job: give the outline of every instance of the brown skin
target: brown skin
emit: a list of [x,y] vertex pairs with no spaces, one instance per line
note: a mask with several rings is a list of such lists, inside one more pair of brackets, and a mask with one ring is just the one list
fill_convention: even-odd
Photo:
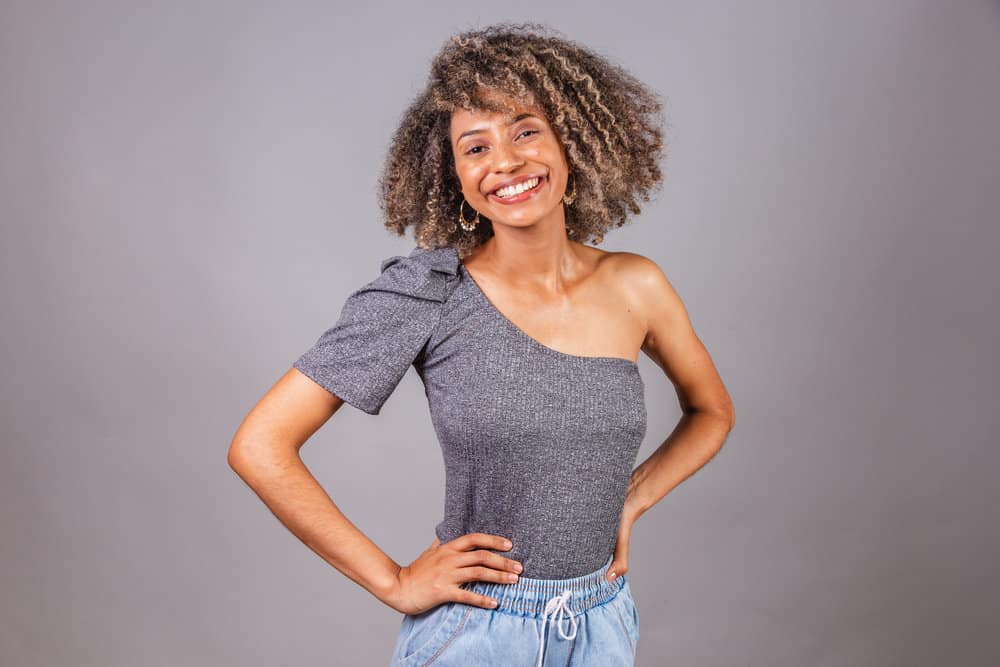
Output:
[[[488,222],[470,233],[456,224],[463,195],[455,171],[449,131],[451,115],[460,108],[511,112],[503,102],[513,95],[528,103],[537,102],[561,138],[574,178],[577,200],[565,211],[573,240],[599,246],[609,230],[628,224],[663,183],[661,163],[666,152],[663,100],[657,92],[619,66],[581,44],[567,40],[541,24],[503,23],[463,32],[447,41],[432,60],[427,84],[408,105],[390,142],[379,183],[379,202],[386,228],[403,237],[411,231],[415,243],[422,248],[453,247],[464,257],[494,234]],[[553,179],[556,192],[562,186]]]
[[256,493],[277,518],[307,546],[336,569],[389,606],[402,613],[415,614],[447,601],[455,601],[486,608],[492,608],[489,597],[459,588],[462,582],[474,580],[504,582],[507,574],[518,572],[520,563],[485,549],[506,550],[501,536],[479,533],[466,534],[441,545],[437,539],[412,565],[402,567],[387,555],[344,515],[303,463],[299,452],[304,443],[344,405],[342,400],[293,368],[284,374],[265,394],[245,418],[235,434],[228,453],[228,464]]
[[[610,253],[567,240],[562,196],[567,182],[567,164],[562,144],[538,108],[522,106],[516,111],[539,114],[512,125],[501,115],[457,111],[452,115],[451,136],[456,169],[467,202],[492,220],[495,234],[462,262],[492,303],[529,336],[554,350],[582,356],[618,356],[635,360],[640,349],[655,361],[674,385],[684,414],[671,435],[632,473],[609,576],[627,573],[629,535],[636,519],[714,456],[735,424],[732,403],[708,353],[695,334],[681,300],[655,262],[635,253]],[[289,370],[270,388],[241,423],[229,448],[228,463],[290,531],[332,566],[396,611],[413,615],[451,600],[490,609],[490,598],[459,587],[466,581],[507,582],[510,574],[520,572],[520,563],[487,550],[507,550],[502,536],[473,532],[442,544],[437,539],[409,565],[400,566],[349,521],[306,468],[299,454],[301,447],[344,403],[294,368]],[[508,206],[490,201],[487,196],[499,183],[520,174],[545,173],[543,187],[531,201]],[[484,131],[456,142],[464,131],[479,128]]]
[[[684,415],[668,438],[632,473],[608,579],[628,572],[628,543],[635,520],[718,453],[736,421],[731,399],[706,349],[696,335],[680,297],[656,263],[636,253],[606,252],[567,239],[563,196],[567,181],[567,163],[561,141],[537,106],[519,104],[509,118],[500,114],[462,110],[452,113],[451,136],[456,169],[467,203],[492,221],[495,234],[462,262],[495,307],[532,339],[559,352],[584,356],[618,356],[635,361],[640,350],[656,362],[674,385]],[[535,198],[511,206],[498,203],[486,196],[501,183],[522,175],[544,173],[547,178]],[[510,123],[515,117],[526,113],[539,115]],[[476,134],[462,137],[468,130],[480,130]]]

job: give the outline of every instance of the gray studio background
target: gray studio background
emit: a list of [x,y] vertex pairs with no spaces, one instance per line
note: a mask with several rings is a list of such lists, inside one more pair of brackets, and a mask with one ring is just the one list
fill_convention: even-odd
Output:
[[[413,246],[381,229],[374,184],[399,114],[422,85],[432,53],[454,31],[506,19],[544,21],[629,68],[664,96],[670,127],[665,189],[631,225],[610,233],[603,247],[641,252],[657,261],[675,284],[736,402],[737,425],[720,455],[639,520],[633,533],[629,574],[640,614],[638,664],[695,667],[993,665],[1000,658],[997,513],[998,211],[1000,184],[1000,8],[996,2],[542,2],[436,4],[4,2],[0,6],[0,290],[3,368],[0,467],[0,664],[7,666],[385,665],[401,617],[323,562],[289,533],[226,464],[229,441],[251,406],[336,317],[347,293],[376,276],[380,260]],[[346,406],[305,446],[302,457],[344,512],[395,560],[407,564],[431,542],[443,503],[443,467],[419,379],[411,369],[378,418]],[[641,461],[666,437],[680,415],[670,382],[647,357],[640,359],[650,417]]]

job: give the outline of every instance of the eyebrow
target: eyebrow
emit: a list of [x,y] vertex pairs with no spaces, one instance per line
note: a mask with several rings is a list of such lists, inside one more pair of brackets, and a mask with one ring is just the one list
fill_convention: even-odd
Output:
[[[474,128],[474,129],[463,132],[456,138],[455,143],[457,144],[460,140],[466,136],[484,132],[486,128]],[[539,118],[534,114],[525,112],[518,115],[509,122],[507,126],[512,125],[528,117]]]

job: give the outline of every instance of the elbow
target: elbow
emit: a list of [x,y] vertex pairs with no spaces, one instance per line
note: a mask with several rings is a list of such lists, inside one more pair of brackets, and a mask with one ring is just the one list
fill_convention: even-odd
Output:
[[262,454],[260,447],[256,447],[249,441],[242,439],[234,439],[230,445],[227,454],[227,462],[230,468],[238,475],[242,478],[246,479],[250,471],[258,467],[262,460]]
[[265,438],[240,437],[233,440],[229,447],[227,455],[227,462],[229,466],[237,475],[246,480],[252,477],[257,478],[271,473],[275,470],[286,467],[291,459],[298,457],[298,452],[296,447],[284,443]]
[[719,411],[726,430],[726,435],[732,432],[735,426],[735,408],[731,398],[727,395]]
[[715,423],[720,430],[727,434],[731,432],[735,425],[735,410],[731,398],[727,395],[699,406],[694,405],[682,407],[683,412],[690,415],[699,414]]
[[245,468],[247,459],[246,453],[241,441],[237,440],[233,440],[228,448],[227,457],[227,463],[232,470],[238,474]]
[[724,400],[705,409],[704,412],[710,413],[718,423],[725,437],[735,428],[735,409],[730,398],[727,396]]

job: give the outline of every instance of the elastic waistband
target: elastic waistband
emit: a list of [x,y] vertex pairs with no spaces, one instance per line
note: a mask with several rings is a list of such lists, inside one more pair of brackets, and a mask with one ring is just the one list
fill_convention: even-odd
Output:
[[487,595],[498,600],[498,605],[493,611],[503,611],[519,615],[542,618],[546,611],[546,605],[555,597],[569,593],[563,606],[574,614],[580,613],[606,602],[613,598],[625,584],[625,575],[620,575],[610,582],[606,579],[606,573],[613,559],[612,554],[601,568],[593,572],[573,578],[563,579],[537,579],[522,577],[516,583],[508,584],[480,581],[464,582],[461,587],[474,592]]

